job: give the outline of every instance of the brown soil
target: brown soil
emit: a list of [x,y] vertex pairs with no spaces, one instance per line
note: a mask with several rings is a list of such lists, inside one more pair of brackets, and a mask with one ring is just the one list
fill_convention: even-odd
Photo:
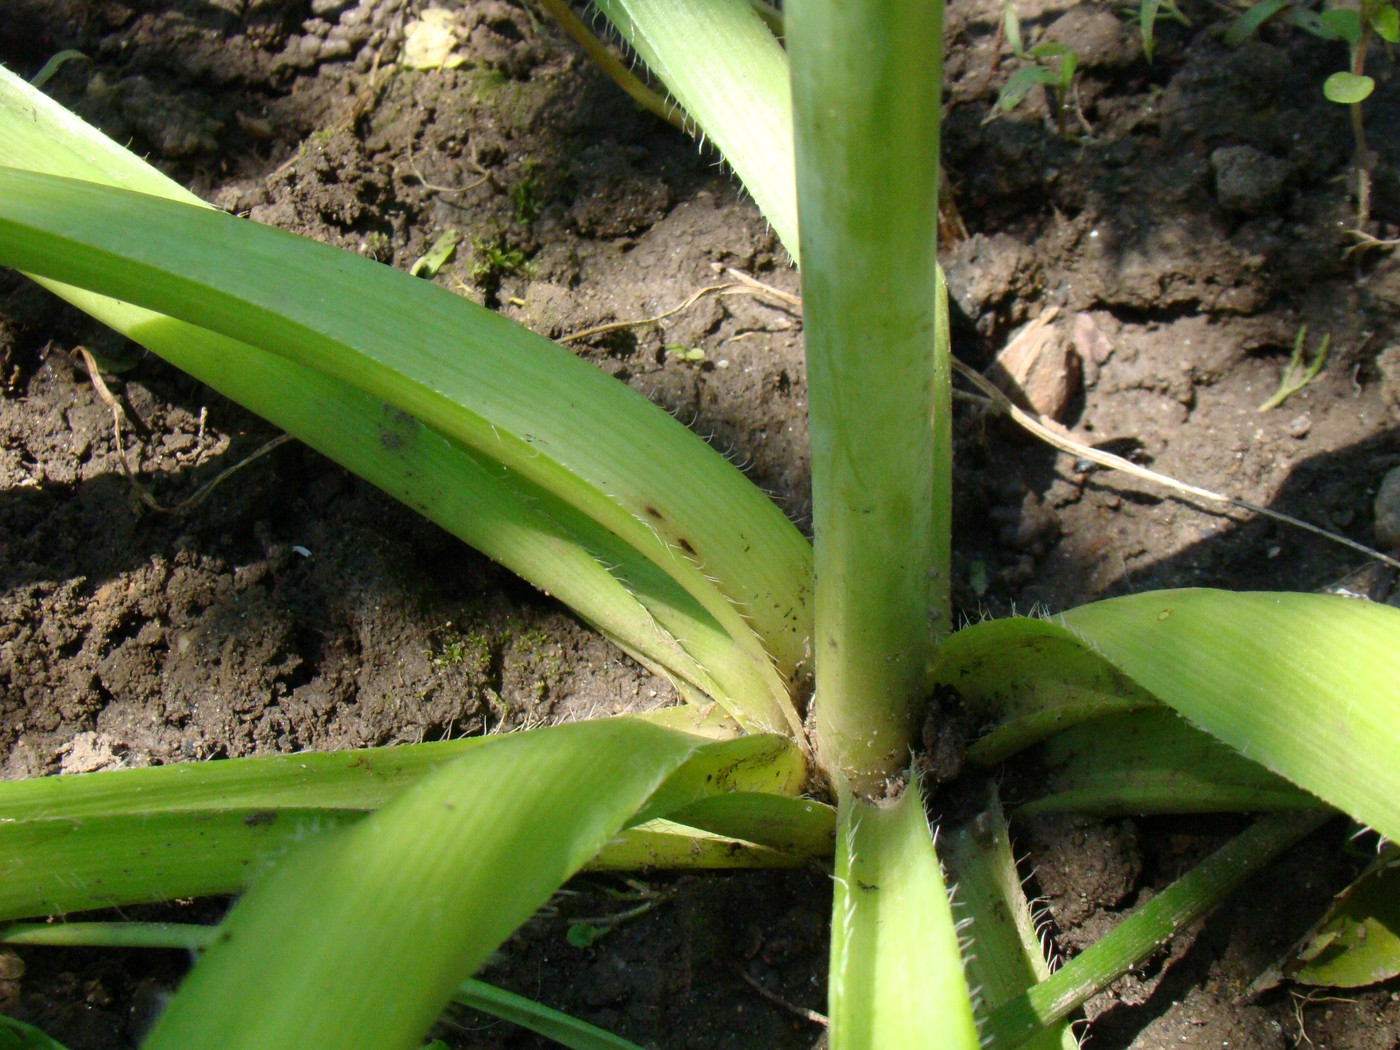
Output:
[[[275,435],[268,426],[9,275],[0,281],[0,766],[7,777],[461,736],[670,702],[671,693],[547,600],[322,458],[289,444],[246,467],[192,511],[161,515],[142,507],[120,468],[109,412],[70,353],[80,344],[104,356],[138,432],[126,434],[129,463],[157,499],[172,505]],[[998,51],[999,4],[973,0],[950,11],[945,167],[969,238],[946,249],[958,355],[980,368],[1021,323],[1058,306],[1057,337],[1083,358],[1067,421],[1087,442],[1110,442],[1156,468],[1370,541],[1376,485],[1399,460],[1400,377],[1380,360],[1400,339],[1400,262],[1386,250],[1347,257],[1349,138],[1346,116],[1319,94],[1340,53],[1312,39],[1273,28],[1237,51],[1219,44],[1220,12],[1186,0],[1193,28],[1163,23],[1151,65],[1133,28],[1096,3],[1020,0],[1027,36],[1066,39],[1082,53],[1071,139],[1058,137],[1039,96],[990,125],[982,122],[1015,60]],[[408,72],[392,63],[413,5],[402,0],[182,0],[150,9],[116,0],[10,0],[0,60],[27,76],[64,47],[83,50],[49,85],[56,96],[220,206],[407,268],[449,229],[464,239],[436,280],[554,337],[606,322],[658,315],[734,266],[794,292],[798,281],[774,235],[710,153],[639,111],[530,10],[501,0],[462,2],[469,62],[454,71]],[[518,935],[486,976],[654,1047],[811,1046],[821,1031],[750,985],[797,1006],[822,1008],[829,885],[823,872],[648,879],[666,900],[583,950],[565,943],[567,919],[608,909],[613,879],[582,880]],[[1038,446],[964,406],[958,418],[957,598],[968,614],[1050,607],[1160,586],[1317,589],[1356,564],[1354,553],[1272,523],[1207,514]],[[1304,846],[1171,950],[1091,1004],[1095,1047],[1390,1048],[1400,1032],[1400,994],[1390,985],[1317,1002],[1288,987],[1245,1002],[1241,991],[1308,923],[1353,865],[1337,828]],[[802,524],[809,515],[800,320],[754,299],[708,299],[669,320],[588,339],[579,353],[665,406],[735,458]],[[1075,951],[1230,829],[1218,821],[1041,822],[1017,832],[1035,857],[1062,953]],[[78,1050],[132,1046],[186,962],[175,955],[30,951],[10,1008]],[[1382,237],[1400,223],[1393,68],[1377,53],[1370,142],[1380,153],[1375,211]],[[1279,409],[1260,414],[1301,324],[1333,346],[1325,372]],[[460,1048],[544,1045],[505,1024],[458,1016],[441,1034]]]

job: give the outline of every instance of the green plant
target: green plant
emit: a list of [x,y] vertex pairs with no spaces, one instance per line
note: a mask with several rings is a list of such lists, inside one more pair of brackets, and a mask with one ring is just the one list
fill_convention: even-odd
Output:
[[1400,43],[1400,9],[1394,0],[1360,0],[1358,4],[1329,3],[1320,13],[1306,6],[1294,7],[1285,0],[1260,0],[1237,18],[1223,36],[1227,44],[1238,47],[1266,22],[1280,14],[1292,24],[1321,39],[1344,43],[1348,50],[1348,68],[1329,74],[1322,86],[1324,96],[1330,101],[1348,107],[1353,137],[1353,164],[1356,172],[1357,232],[1364,237],[1371,210],[1371,175],[1375,159],[1367,145],[1361,104],[1374,92],[1375,80],[1365,73],[1365,61],[1373,39],[1378,38],[1388,44]]
[[[734,167],[803,268],[814,471],[815,549],[743,475],[668,415],[553,344],[420,279],[210,209],[7,73],[0,83],[0,263],[16,267],[380,486],[562,600],[636,658],[668,675],[691,706],[658,714],[394,749],[263,758],[0,784],[0,920],[167,898],[244,891],[148,1040],[147,1047],[412,1047],[492,951],[578,870],[833,863],[830,1041],[832,1048],[1070,1046],[1065,1016],[1337,808],[1384,835],[1400,838],[1400,778],[1392,746],[1400,719],[1400,612],[1331,596],[1182,590],[1091,603],[1051,620],[1016,618],[953,631],[950,603],[950,372],[945,295],[935,258],[942,7],[918,0],[865,4],[796,0],[786,8],[788,53],[743,0],[605,0],[602,9]],[[1271,812],[1051,977],[1039,952],[990,775],[1001,761],[1049,739],[1061,772],[1036,808],[1142,812],[1234,808]],[[956,696],[981,729],[965,751],[983,802],[939,839],[979,946],[965,961],[909,753],[929,695]],[[571,1046],[599,1046],[544,1012],[487,989],[477,1006],[550,1028]],[[72,943],[189,941],[185,930],[57,926]]]
[[[1035,86],[1044,86],[1051,101],[1058,134],[1063,138],[1067,133],[1067,122],[1071,105],[1071,91],[1079,62],[1078,53],[1068,45],[1055,41],[1048,41],[1028,49],[1024,47],[1019,16],[1012,3],[1008,2],[1003,7],[1003,34],[1015,57],[1024,64],[1011,75],[1002,89],[987,120],[1014,110]],[[1151,22],[1144,23],[1144,40],[1151,41],[1151,30]]]
[[539,166],[537,162],[527,159],[521,163],[518,180],[511,187],[510,194],[514,207],[514,220],[524,226],[529,226],[538,218],[543,206],[540,196],[541,189],[538,176]]
[[471,277],[491,300],[496,296],[505,277],[527,272],[530,265],[524,252],[518,248],[511,247],[504,234],[491,239],[478,239],[473,241],[474,261],[471,266]]
[[1155,30],[1158,19],[1165,16],[1183,26],[1189,27],[1192,23],[1180,9],[1175,0],[1140,0],[1136,5],[1130,5],[1126,8],[1129,18],[1140,26],[1144,57],[1151,63],[1155,48]]
[[1320,373],[1325,365],[1331,337],[1325,333],[1310,361],[1305,362],[1307,325],[1300,325],[1290,357],[1276,391],[1258,407],[1258,411],[1263,412],[1281,405],[1285,400],[1305,387]]

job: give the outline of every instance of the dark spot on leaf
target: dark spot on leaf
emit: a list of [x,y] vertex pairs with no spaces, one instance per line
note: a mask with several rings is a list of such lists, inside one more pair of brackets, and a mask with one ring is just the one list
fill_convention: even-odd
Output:
[[696,555],[696,549],[684,538],[678,538],[677,541],[678,546],[686,553],[692,556]]
[[656,508],[649,504],[644,504],[643,510],[651,518],[658,521],[664,521],[666,517]]
[[394,407],[385,405],[376,429],[379,444],[387,451],[393,452],[404,448],[411,444],[420,425],[414,417]]
[[247,814],[242,819],[243,823],[250,827],[263,827],[272,825],[277,821],[279,814],[274,810],[262,810]]

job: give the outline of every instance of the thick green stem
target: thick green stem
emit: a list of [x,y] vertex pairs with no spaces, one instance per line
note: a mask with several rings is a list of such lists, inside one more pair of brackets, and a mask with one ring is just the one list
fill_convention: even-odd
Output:
[[938,0],[893,0],[880,4],[801,0],[788,8],[807,348],[816,544],[816,718],[819,759],[860,793],[872,793],[907,764],[912,720],[924,694],[925,670],[936,639],[947,627],[948,543],[946,515],[935,515],[935,502],[948,500],[947,412],[937,409],[947,383],[946,344],[938,346],[940,304],[936,252],[942,5]]

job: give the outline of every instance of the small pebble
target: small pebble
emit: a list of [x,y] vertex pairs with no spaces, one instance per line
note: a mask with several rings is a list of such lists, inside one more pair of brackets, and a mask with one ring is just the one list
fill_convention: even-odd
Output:
[[1309,413],[1303,413],[1290,420],[1286,426],[1286,432],[1295,439],[1302,439],[1309,433],[1312,423]]
[[1400,465],[1389,471],[1382,480],[1375,501],[1375,519],[1374,532],[1376,545],[1383,551],[1392,552],[1400,551]]
[[1282,201],[1294,173],[1292,164],[1270,156],[1250,145],[1217,148],[1210,156],[1210,164],[1215,176],[1216,196],[1222,206],[1230,210],[1250,215],[1258,215],[1277,207]]

